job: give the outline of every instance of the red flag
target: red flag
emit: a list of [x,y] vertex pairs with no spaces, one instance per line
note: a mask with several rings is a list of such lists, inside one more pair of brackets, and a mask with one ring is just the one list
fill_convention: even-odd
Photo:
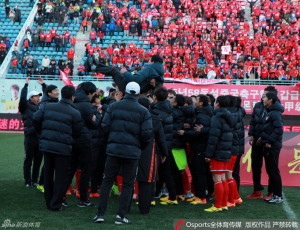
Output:
[[60,78],[61,78],[65,86],[66,85],[71,85],[75,87],[77,87],[70,79],[63,71],[59,69],[60,74]]

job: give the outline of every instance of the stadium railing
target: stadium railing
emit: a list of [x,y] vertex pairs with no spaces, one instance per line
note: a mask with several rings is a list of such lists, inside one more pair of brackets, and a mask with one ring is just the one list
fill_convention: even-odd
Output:
[[[297,83],[299,81],[291,80],[270,80],[250,79],[232,79],[230,84],[243,85],[293,85]],[[70,76],[70,79],[75,81],[112,81],[112,76],[96,77],[91,75],[85,76],[73,75],[75,76]],[[23,74],[7,74],[4,76],[0,76],[0,78],[4,79],[25,79],[27,75]],[[60,77],[56,75],[55,76],[51,75],[37,75],[33,74],[33,78],[32,76],[31,79],[38,79],[38,77],[41,77],[46,80],[60,80]],[[171,83],[174,81],[167,81]],[[221,83],[219,84],[223,84],[225,83]]]

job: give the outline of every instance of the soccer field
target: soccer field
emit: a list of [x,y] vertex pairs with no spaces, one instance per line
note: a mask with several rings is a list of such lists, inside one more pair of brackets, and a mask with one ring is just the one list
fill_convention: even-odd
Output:
[[[13,224],[20,222],[25,223],[40,223],[40,229],[139,229],[144,230],[149,229],[174,229],[173,225],[174,219],[196,219],[203,220],[208,219],[217,221],[244,220],[260,220],[264,221],[287,220],[293,220],[290,218],[300,218],[300,188],[296,187],[284,187],[284,192],[286,199],[283,204],[269,204],[261,200],[249,200],[243,199],[244,203],[240,206],[218,213],[207,213],[202,210],[212,204],[193,206],[184,201],[180,202],[178,206],[164,206],[158,205],[152,208],[150,215],[140,215],[138,211],[138,207],[132,202],[131,211],[126,217],[134,223],[126,226],[117,226],[113,223],[118,206],[117,197],[114,196],[110,198],[104,224],[95,224],[91,221],[96,212],[96,207],[82,208],[76,207],[77,199],[73,196],[68,197],[68,206],[64,212],[50,212],[45,207],[43,194],[36,189],[32,188],[25,188],[23,178],[22,167],[24,155],[23,140],[23,134],[0,134],[0,195],[1,199],[0,210],[0,228],[7,219]],[[252,192],[252,187],[248,186],[241,186],[241,196],[244,197]],[[92,198],[92,202],[98,204],[98,199]],[[16,227],[6,229],[17,229]]]

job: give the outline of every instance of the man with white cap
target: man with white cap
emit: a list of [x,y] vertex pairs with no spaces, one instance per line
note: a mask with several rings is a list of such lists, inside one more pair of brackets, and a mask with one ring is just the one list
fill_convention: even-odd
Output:
[[[42,159],[42,155],[39,150],[39,140],[38,135],[35,129],[32,124],[33,114],[39,109],[40,97],[43,94],[36,91],[32,91],[28,93],[28,86],[30,81],[29,78],[26,78],[26,82],[21,92],[19,104],[19,112],[21,113],[24,126],[24,132],[25,138],[24,142],[25,148],[25,158],[23,168],[24,177],[25,181],[25,186],[28,187],[36,186],[39,174],[40,167]],[[45,82],[41,78],[37,81],[42,85],[44,91],[46,87]],[[31,168],[33,162],[32,173],[31,172]]]
[[129,209],[134,186],[134,182],[137,172],[138,161],[141,155],[141,150],[151,141],[152,127],[152,119],[149,111],[138,103],[137,99],[140,92],[140,86],[135,82],[129,82],[126,86],[125,93],[123,100],[110,104],[103,119],[102,125],[104,133],[107,137],[107,158],[102,185],[100,193],[99,204],[97,215],[92,219],[96,223],[100,223],[104,222],[104,217],[110,192],[115,179],[122,167],[123,185],[119,203],[119,209],[116,217],[115,224],[127,224],[131,223],[125,216]]

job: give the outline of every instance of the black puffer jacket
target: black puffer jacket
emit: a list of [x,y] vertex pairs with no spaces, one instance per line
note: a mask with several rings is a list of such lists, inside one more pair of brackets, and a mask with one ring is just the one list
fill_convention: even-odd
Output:
[[209,133],[208,143],[206,151],[206,157],[208,158],[212,158],[219,161],[229,161],[231,156],[231,152],[233,136],[232,128],[233,126],[233,122],[231,113],[225,108],[220,108],[214,111],[215,115],[212,117],[211,121],[211,125]]
[[241,119],[237,121],[239,122],[238,123],[237,125],[238,129],[239,145],[239,154],[237,155],[241,155],[244,154],[245,137],[244,123],[243,120],[246,114],[245,109],[243,107],[239,107],[238,109],[238,113],[240,114],[239,118]]
[[[23,122],[25,127],[24,132],[25,135],[32,135],[30,134],[36,135],[37,133],[35,129],[32,124],[33,114],[39,109],[39,105],[36,105],[30,102],[30,100],[27,100],[28,86],[28,85],[26,82],[23,88],[22,87],[21,94],[19,104],[19,112],[21,113]],[[45,86],[47,85],[42,85],[43,88],[47,87]]]
[[82,120],[79,112],[75,109],[73,103],[69,100],[63,99],[58,103],[50,103],[46,104],[39,110],[34,114],[33,120],[33,124],[36,129],[40,134],[40,151],[45,152],[61,155],[71,155],[72,151],[73,138],[77,138],[80,134],[83,126]]
[[238,121],[241,120],[240,115],[237,108],[227,108],[227,110],[231,113],[232,117],[233,126],[232,127],[233,139],[232,143],[231,154],[232,156],[236,156],[239,155],[239,147],[240,143],[239,136],[239,130]]
[[152,119],[150,114],[148,110],[142,106],[137,102],[137,96],[128,94],[121,101],[110,104],[107,110],[103,119],[102,125],[103,129],[105,135],[108,135],[107,151],[107,155],[117,157],[133,159],[139,159],[141,155],[141,149],[145,147],[150,141],[152,132]]
[[[213,111],[212,107],[209,105],[201,108],[195,109],[196,116],[194,124],[192,128],[193,129],[187,130],[185,132],[185,137],[186,135],[188,141],[191,145],[191,150],[192,148],[193,153],[205,153],[207,145],[209,131],[210,129],[211,118],[213,115]],[[199,132],[194,131],[195,124],[196,125],[202,125],[201,131]]]
[[44,94],[43,96],[40,104],[53,103],[57,103],[59,101],[58,98],[53,98],[48,95]]
[[133,75],[129,72],[127,72],[123,73],[124,78],[125,76],[126,83],[133,81],[137,82],[140,85],[142,94],[144,92],[150,91],[149,90],[149,84],[151,79],[155,79],[156,80],[156,84],[161,85],[164,83],[164,69],[162,64],[158,62],[155,63],[150,65],[146,67],[137,73],[138,74]]
[[169,101],[167,100],[163,100],[165,101],[161,101],[154,104],[153,105],[152,110],[153,108],[153,112],[157,113],[159,117],[162,121],[162,123],[167,144],[169,153],[172,149],[173,133],[173,124],[172,107]]
[[100,123],[100,115],[96,116],[96,121],[92,120],[94,114],[93,107],[89,99],[83,90],[79,89],[77,89],[75,95],[74,105],[76,109],[80,112],[83,122],[83,129],[80,136],[76,139],[76,143],[83,143],[88,142],[91,140],[92,136],[91,131],[92,129],[96,129],[99,127]]
[[185,118],[184,112],[182,111],[181,107],[173,107],[172,111],[173,121],[173,135],[172,148],[181,149],[185,148],[185,137],[177,134],[177,130],[181,130],[184,128],[183,125],[184,124],[186,119]]
[[250,121],[250,125],[248,134],[249,136],[253,136],[256,140],[257,139],[260,137],[261,132],[263,128],[263,116],[266,111],[262,101],[261,101],[257,103],[256,103],[253,109],[253,110]]
[[266,115],[264,120],[264,124],[261,136],[262,138],[262,143],[263,145],[267,144],[267,143],[277,147],[277,148],[281,148],[282,146],[283,125],[283,120],[282,118],[283,108],[282,106],[278,101],[265,110],[267,110],[267,115]]

